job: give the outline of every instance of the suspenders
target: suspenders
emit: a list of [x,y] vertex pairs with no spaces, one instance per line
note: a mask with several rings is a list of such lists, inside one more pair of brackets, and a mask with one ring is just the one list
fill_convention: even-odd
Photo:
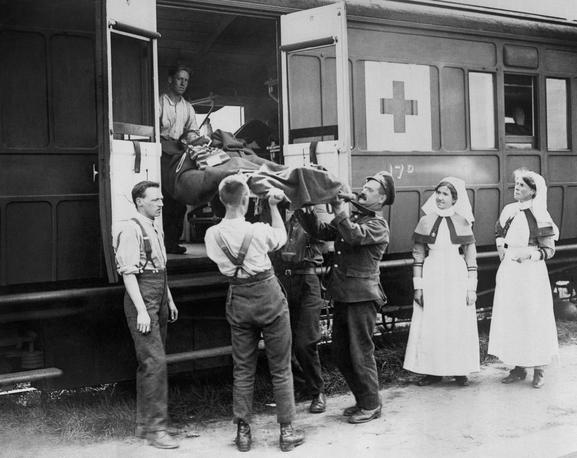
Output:
[[216,232],[215,237],[219,247],[236,268],[234,278],[237,278],[238,274],[241,269],[247,271],[243,267],[244,260],[249,247],[251,242],[253,238],[253,234],[252,229],[244,236],[242,244],[237,256],[233,255],[224,241],[220,233]]
[[144,242],[144,246],[146,257],[146,262],[141,268],[143,271],[150,261],[155,268],[156,267],[152,258],[152,248],[149,236],[141,222],[136,218],[130,219],[135,222],[140,228],[142,232]]

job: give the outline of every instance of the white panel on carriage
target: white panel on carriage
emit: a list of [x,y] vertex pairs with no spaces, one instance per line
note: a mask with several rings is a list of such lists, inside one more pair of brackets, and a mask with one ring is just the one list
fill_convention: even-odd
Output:
[[304,10],[286,15],[281,17],[281,45],[284,46],[324,39],[324,38],[337,37],[342,34],[342,17],[345,9],[344,2],[339,2],[331,5]]
[[156,0],[107,0],[107,13],[109,20],[117,21],[130,26],[153,32],[156,32]]
[[365,61],[365,77],[367,144],[367,150],[410,151],[432,151],[430,70],[429,66],[421,65]]
[[469,108],[470,124],[471,148],[476,150],[489,149],[495,148],[495,136],[494,77],[492,73],[469,72]]
[[131,196],[131,190],[136,183],[145,180],[160,182],[160,170],[158,166],[160,154],[157,143],[140,142],[141,155],[139,172],[135,172],[135,165],[136,153],[132,141],[112,140],[112,153],[110,159],[110,170],[112,222],[112,236],[114,241],[117,234],[117,224],[121,221],[129,219],[136,216],[136,209]]

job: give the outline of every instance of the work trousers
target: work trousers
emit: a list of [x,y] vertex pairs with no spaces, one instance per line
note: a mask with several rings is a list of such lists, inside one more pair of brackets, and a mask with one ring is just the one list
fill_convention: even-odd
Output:
[[179,244],[184,225],[184,219],[187,209],[186,205],[183,204],[176,200],[169,194],[163,190],[163,228],[165,239],[165,245],[168,252],[173,251],[175,247]]
[[371,410],[377,408],[380,404],[378,380],[376,362],[374,356],[374,344],[372,339],[376,321],[377,305],[375,301],[366,301],[351,303],[334,302],[332,341],[333,355],[337,366],[343,375],[356,400],[356,405],[362,409]]
[[124,309],[129,329],[133,339],[138,364],[136,376],[136,389],[137,393],[136,406],[136,425],[143,428],[147,432],[154,432],[166,430],[168,416],[167,407],[168,389],[165,347],[169,309],[168,308],[166,271],[155,272],[146,270],[141,274],[137,276],[139,287],[151,320],[151,329],[149,333],[143,334],[137,330],[137,311],[127,292],[124,297]]
[[264,339],[266,354],[271,375],[277,411],[277,419],[279,423],[291,423],[295,416],[295,406],[291,365],[291,335],[288,305],[276,276],[270,275],[263,280],[245,281],[240,284],[230,284],[226,308],[226,315],[231,328],[234,385],[233,390],[233,411],[235,424],[240,420],[251,423],[255,376],[258,356],[258,345],[261,333]]
[[286,290],[289,306],[292,335],[292,368],[294,384],[297,390],[306,388],[312,396],[316,396],[324,391],[324,383],[318,349],[318,344],[321,338],[320,317],[323,304],[319,278],[314,274],[292,274],[290,275],[282,275],[281,280]]

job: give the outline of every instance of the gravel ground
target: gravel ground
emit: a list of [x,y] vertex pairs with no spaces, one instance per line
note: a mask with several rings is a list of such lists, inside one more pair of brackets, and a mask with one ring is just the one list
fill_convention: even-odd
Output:
[[[327,412],[319,415],[308,414],[306,403],[298,404],[297,426],[306,429],[306,443],[289,453],[294,457],[475,457],[548,457],[577,456],[577,344],[568,344],[561,347],[561,359],[547,370],[545,386],[539,390],[532,388],[529,380],[512,385],[502,385],[499,380],[506,375],[508,368],[498,362],[484,365],[480,373],[472,374],[470,387],[458,387],[447,378],[442,384],[421,388],[415,385],[395,386],[382,390],[383,416],[379,419],[363,425],[348,425],[340,415],[343,408],[351,404],[351,395],[330,396]],[[180,449],[172,451],[157,450],[136,439],[105,441],[83,446],[64,444],[48,436],[29,435],[25,430],[16,438],[4,431],[0,431],[0,457],[48,457],[52,458],[85,457],[139,457],[176,456],[217,457],[240,456],[233,443],[235,428],[229,421],[219,421],[206,424],[182,438]],[[255,457],[288,456],[278,450],[278,430],[272,408],[270,413],[257,416],[253,424],[253,447],[250,454]]]

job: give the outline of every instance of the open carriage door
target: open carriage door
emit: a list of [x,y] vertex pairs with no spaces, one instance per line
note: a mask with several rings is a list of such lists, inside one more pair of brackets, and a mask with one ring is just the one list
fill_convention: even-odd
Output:
[[100,26],[99,54],[102,60],[103,101],[101,105],[103,140],[99,179],[101,192],[100,196],[101,224],[108,276],[111,281],[116,279],[113,245],[118,222],[133,217],[136,211],[131,198],[131,188],[138,182],[144,180],[160,181],[160,161],[161,151],[157,111],[158,98],[157,71],[157,40],[160,36],[156,31],[156,0],[103,0],[100,16]]
[[289,14],[281,17],[281,51],[284,143],[283,152],[285,164],[291,166],[301,166],[308,163],[315,158],[331,172],[350,184],[350,160],[351,142],[350,97],[346,11],[344,1],[330,5]]

